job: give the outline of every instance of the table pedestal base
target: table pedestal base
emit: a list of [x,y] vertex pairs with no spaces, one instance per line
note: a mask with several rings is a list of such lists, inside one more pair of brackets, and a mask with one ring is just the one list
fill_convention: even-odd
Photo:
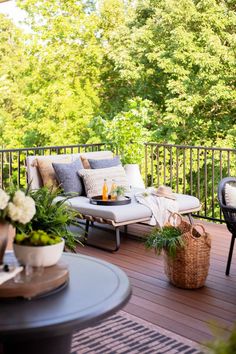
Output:
[[71,349],[72,334],[62,335],[64,336],[43,337],[42,338],[39,333],[39,338],[33,339],[27,338],[27,334],[22,336],[26,337],[22,340],[18,340],[14,339],[7,341],[3,343],[3,354],[17,354],[15,353],[22,354],[69,354]]

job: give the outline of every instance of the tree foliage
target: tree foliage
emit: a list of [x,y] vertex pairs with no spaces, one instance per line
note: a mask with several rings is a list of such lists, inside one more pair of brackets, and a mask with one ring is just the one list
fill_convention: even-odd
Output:
[[218,144],[235,145],[236,101],[235,81],[236,73],[235,57],[236,39],[235,35],[236,23],[235,6],[233,2],[209,0],[181,0],[177,2],[173,0],[144,0],[138,1],[134,16],[118,29],[114,30],[110,36],[111,40],[108,56],[113,63],[113,67],[118,68],[123,88],[125,81],[128,95],[138,95],[155,103],[160,113],[158,121],[158,127],[155,131],[155,140],[160,141],[209,145]]
[[236,92],[235,88],[236,66],[236,23],[235,2],[230,0],[139,0],[135,2],[120,0],[102,0],[98,2],[91,0],[43,0],[22,0],[17,4],[28,13],[27,21],[31,31],[26,35],[2,14],[0,18],[0,91],[0,134],[3,147],[13,147],[66,144],[104,141],[113,141],[119,144],[129,160],[139,153],[139,147],[133,153],[129,143],[141,144],[147,139],[153,141],[236,147]]

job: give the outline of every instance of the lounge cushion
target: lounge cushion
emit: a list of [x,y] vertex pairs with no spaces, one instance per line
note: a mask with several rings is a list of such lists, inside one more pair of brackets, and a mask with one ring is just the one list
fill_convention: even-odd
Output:
[[119,156],[115,156],[114,158],[110,159],[88,159],[89,164],[91,168],[92,169],[96,169],[107,168],[116,166],[121,165],[121,162]]
[[82,179],[77,174],[78,170],[83,169],[83,166],[80,158],[79,158],[71,163],[64,164],[62,163],[52,163],[54,169],[59,183],[62,187],[65,193],[78,193],[78,195],[82,195],[84,191]]
[[[152,214],[150,209],[144,205],[137,202],[134,196],[135,191],[136,192],[141,190],[139,189],[127,194],[132,198],[131,204],[124,205],[120,206],[105,206],[90,204],[89,198],[83,197],[77,197],[69,199],[66,203],[70,205],[79,212],[84,215],[88,215],[101,218],[110,219],[117,223],[123,223],[146,218],[150,218]],[[195,197],[187,195],[180,194],[176,194],[176,199],[179,206],[179,212],[182,213],[199,208],[200,204],[199,200]]]
[[96,217],[102,217],[100,218],[110,219],[118,223],[136,220],[143,218],[147,218],[147,219],[151,217],[151,213],[150,209],[138,203],[133,199],[131,204],[120,206],[107,206],[95,205],[90,203],[89,198],[84,197],[76,197],[69,199],[66,203],[70,205],[79,212],[84,215],[88,215]]
[[181,213],[184,211],[190,210],[191,211],[192,209],[196,209],[200,207],[200,203],[199,199],[195,197],[190,195],[180,194],[175,193],[177,203],[178,203],[179,208],[179,212]]

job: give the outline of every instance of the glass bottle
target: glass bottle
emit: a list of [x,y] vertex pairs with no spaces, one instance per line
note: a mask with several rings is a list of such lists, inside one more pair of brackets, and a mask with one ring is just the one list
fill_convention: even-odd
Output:
[[112,179],[112,184],[110,193],[111,199],[111,200],[115,200],[117,199],[117,195],[116,190],[117,186],[114,179]]
[[105,178],[104,181],[102,189],[102,199],[103,201],[107,201],[108,199],[108,190],[107,181]]

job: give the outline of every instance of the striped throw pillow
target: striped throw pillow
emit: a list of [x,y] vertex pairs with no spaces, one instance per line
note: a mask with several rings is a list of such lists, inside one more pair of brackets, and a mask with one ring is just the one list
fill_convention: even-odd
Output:
[[112,183],[112,179],[114,179],[117,186],[124,186],[127,192],[130,192],[130,188],[129,183],[124,169],[121,165],[113,167],[98,169],[83,169],[78,171],[79,176],[83,178],[83,180],[87,197],[91,198],[92,197],[97,196],[102,194],[102,190],[104,179],[107,179],[108,191],[110,191]]

